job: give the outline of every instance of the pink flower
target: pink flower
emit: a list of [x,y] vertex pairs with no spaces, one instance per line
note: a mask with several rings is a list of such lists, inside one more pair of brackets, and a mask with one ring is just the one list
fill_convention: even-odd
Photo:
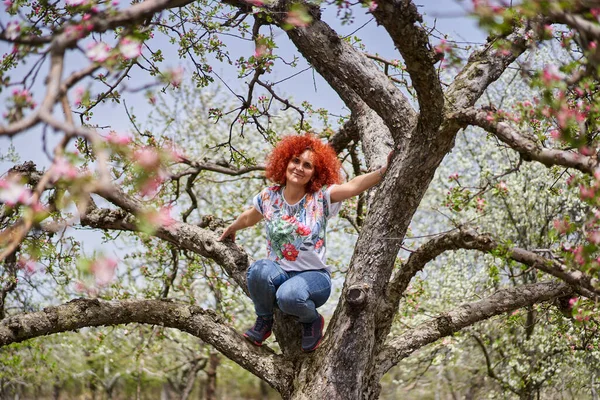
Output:
[[569,299],[569,307],[571,307],[572,308],[578,300],[578,298],[576,297]]
[[163,176],[160,173],[159,175],[148,178],[140,188],[139,192],[143,196],[154,196],[158,191],[164,180]]
[[584,251],[583,246],[578,246],[573,250],[574,260],[577,264],[582,265],[586,264],[585,263],[585,260],[583,252]]
[[283,246],[283,255],[286,260],[291,261],[295,261],[299,255],[299,251],[292,244],[288,243]]
[[142,51],[142,44],[138,41],[127,38],[124,38],[119,45],[119,49],[121,53],[125,59],[132,59],[136,58],[141,55]]
[[284,215],[281,219],[290,223],[291,224],[296,224],[298,222],[295,216]]
[[593,199],[595,196],[595,192],[593,188],[590,188],[583,185],[580,185],[579,190],[580,188],[580,198],[583,199]]
[[184,71],[182,67],[179,67],[172,69],[169,71],[167,71],[167,76],[169,81],[171,85],[175,87],[179,87],[181,84],[183,79]]
[[85,93],[85,89],[83,87],[79,86],[75,88],[75,96],[74,103],[76,106],[80,106],[82,101],[82,99]]
[[600,244],[600,231],[596,230],[596,231],[589,232],[587,236],[588,241],[595,244]]
[[555,230],[561,234],[567,233],[570,228],[570,225],[568,221],[564,219],[560,220],[554,220],[553,222],[553,226]]
[[594,154],[594,150],[586,146],[583,146],[578,149],[580,154],[581,154],[585,156],[590,156]]
[[106,139],[109,143],[117,145],[124,146],[129,144],[132,142],[132,138],[126,135],[120,135],[115,132],[116,131],[111,131]]
[[264,6],[264,2],[260,0],[246,0],[246,2],[254,6],[259,7]]
[[12,21],[7,24],[5,31],[5,35],[7,39],[11,40],[15,40],[19,37],[21,29],[19,23],[15,21]]
[[161,227],[171,232],[174,232],[175,226],[177,221],[171,217],[172,206],[161,207],[157,212],[152,212],[147,215],[147,219],[149,223],[156,227]]
[[90,43],[87,50],[86,55],[90,60],[101,63],[107,60],[110,55],[111,48],[107,44],[103,42],[98,42],[96,43]]
[[507,191],[508,193],[508,187],[505,181],[500,181],[496,186],[498,190],[499,190],[506,193]]
[[369,5],[369,12],[373,12],[377,9],[378,5],[377,1],[376,0],[372,0]]
[[31,204],[33,195],[29,189],[17,182],[13,180],[8,180],[0,179],[0,203],[4,203],[11,207],[17,204],[22,204],[27,205]]
[[542,81],[543,81],[545,85],[549,85],[556,81],[560,81],[564,79],[564,74],[560,71],[556,65],[550,64],[545,67],[542,74]]
[[315,244],[315,250],[317,250],[322,247],[324,242],[323,239],[319,239]]
[[93,262],[90,267],[90,270],[95,277],[96,283],[101,286],[105,285],[109,283],[113,280],[117,266],[117,262],[115,259],[103,257],[100,257]]
[[74,179],[78,176],[79,170],[71,164],[63,157],[57,157],[54,161],[54,163],[51,168],[53,180],[56,181],[62,178],[70,180]]
[[136,151],[133,155],[133,159],[138,165],[147,170],[152,170],[157,168],[160,164],[160,157],[158,153],[155,148],[150,147],[146,146]]
[[459,177],[459,174],[458,173],[454,173],[452,174],[447,178],[451,181],[458,181]]
[[73,7],[78,6],[85,4],[87,0],[66,0],[66,4]]
[[287,15],[285,22],[295,27],[305,27],[309,25],[312,19],[305,11],[294,10],[290,10]]
[[311,233],[311,229],[305,225],[300,223],[299,222],[297,229],[297,233],[302,236],[307,236]]
[[268,54],[268,47],[264,44],[258,44],[255,49],[254,56],[256,58],[261,58],[266,55]]
[[12,7],[13,3],[13,1],[11,0],[4,0],[3,4],[5,5],[7,9]]
[[20,258],[17,263],[18,268],[23,269],[27,275],[33,275],[37,270],[35,261],[31,259],[21,258]]

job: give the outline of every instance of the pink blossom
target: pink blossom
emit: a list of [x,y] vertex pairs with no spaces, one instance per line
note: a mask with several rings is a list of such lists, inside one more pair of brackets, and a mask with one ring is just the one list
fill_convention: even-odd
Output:
[[132,59],[136,58],[141,55],[142,51],[142,44],[138,41],[127,38],[124,38],[119,45],[119,49],[121,53],[125,59]]
[[572,308],[578,300],[578,298],[576,297],[574,297],[569,300],[569,307],[571,307]]
[[600,244],[600,231],[596,230],[596,231],[589,232],[587,236],[589,242],[596,244]]
[[580,185],[579,190],[580,188],[580,198],[583,199],[593,199],[595,196],[595,192],[593,188],[587,187],[583,185]]
[[69,36],[80,38],[84,36],[83,27],[83,26],[78,24],[76,25],[68,25],[65,29],[65,33]]
[[32,192],[27,188],[19,183],[15,181],[10,179],[8,180],[0,179],[0,203],[4,203],[9,206],[13,206],[17,204],[22,204],[27,205],[31,204],[32,200]]
[[584,251],[583,246],[578,246],[573,250],[574,260],[577,264],[582,265],[586,264],[585,263],[585,260],[583,252]]
[[184,69],[182,67],[179,67],[169,70],[167,74],[169,78],[169,83],[175,87],[179,87],[181,85],[183,78],[184,73]]
[[310,17],[304,12],[297,10],[289,10],[285,22],[295,27],[305,27],[309,25],[310,21]]
[[69,180],[75,179],[79,173],[78,169],[70,163],[63,157],[57,157],[54,162],[51,168],[53,180],[56,181],[63,178]]
[[266,55],[268,54],[268,48],[266,45],[262,44],[258,44],[255,49],[254,56],[256,58],[261,58]]
[[139,193],[143,196],[154,196],[158,191],[160,187],[164,181],[164,179],[160,174],[147,179],[144,183],[140,188]]
[[378,5],[377,1],[376,0],[372,0],[369,5],[369,12],[373,12],[377,9]]
[[590,156],[594,154],[594,150],[586,146],[583,146],[578,149],[579,153],[585,156]]
[[549,85],[556,81],[560,81],[564,78],[564,74],[560,71],[556,65],[550,64],[545,67],[542,74],[542,81],[543,81],[545,85]]
[[156,212],[152,212],[147,215],[147,219],[149,223],[156,227],[161,227],[171,232],[174,232],[177,221],[171,217],[172,206],[166,206],[161,208]]
[[264,2],[260,0],[246,0],[246,2],[254,6],[259,7],[264,6]]
[[160,157],[156,149],[152,147],[146,146],[134,152],[133,159],[138,165],[147,170],[156,169],[160,164]]
[[17,263],[18,268],[24,270],[27,275],[32,275],[36,272],[37,272],[36,262],[34,260],[27,258],[20,258]]
[[476,201],[476,207],[479,211],[483,211],[483,208],[484,210],[486,203],[484,198],[478,197]]
[[566,233],[569,229],[570,225],[568,221],[564,219],[560,219],[559,221],[558,219],[553,221],[553,226],[556,231],[562,234]]
[[7,24],[5,31],[5,35],[7,39],[11,40],[15,40],[19,37],[21,29],[19,23],[15,21],[12,21]]
[[496,186],[498,190],[505,192],[508,192],[508,187],[505,181],[500,181]]
[[459,174],[458,173],[454,173],[452,174],[447,178],[451,181],[458,181],[459,177]]
[[550,131],[550,135],[553,139],[558,140],[561,138],[561,134],[559,130],[558,130],[555,129]]
[[12,7],[13,3],[13,1],[11,0],[4,0],[3,4],[5,5],[7,9]]
[[122,146],[126,146],[132,142],[132,138],[130,136],[126,135],[120,135],[115,132],[115,131],[111,131],[106,139],[109,143]]
[[90,271],[95,277],[96,283],[101,286],[103,286],[109,283],[113,280],[117,266],[117,262],[115,259],[104,257],[100,257],[92,262],[90,266]]
[[597,43],[594,41],[593,41],[589,43],[589,47],[591,50],[595,50],[597,47]]
[[107,44],[103,42],[97,42],[95,43],[90,43],[87,50],[86,55],[90,60],[101,63],[107,60],[110,55],[111,48]]
[[75,96],[74,103],[76,106],[80,106],[84,93],[85,95],[85,90],[83,87],[79,86],[75,88]]
[[66,4],[73,7],[82,5],[86,3],[88,1],[86,0],[66,0]]

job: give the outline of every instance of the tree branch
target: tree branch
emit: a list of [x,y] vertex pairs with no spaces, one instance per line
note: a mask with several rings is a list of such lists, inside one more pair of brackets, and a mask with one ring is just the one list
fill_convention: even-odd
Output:
[[573,168],[588,174],[592,174],[598,165],[598,161],[595,158],[586,156],[572,151],[544,148],[539,144],[521,134],[507,123],[502,121],[488,120],[488,111],[473,108],[469,108],[456,112],[451,117],[464,124],[468,124],[478,126],[493,134],[500,140],[524,156],[525,159],[529,159],[537,161],[548,167],[556,165]]
[[112,326],[131,323],[149,324],[178,329],[191,334],[212,345],[226,356],[246,369],[267,382],[282,394],[288,392],[293,374],[292,367],[267,347],[257,347],[251,344],[232,328],[226,325],[214,312],[186,304],[161,300],[136,300],[108,301],[97,299],[77,299],[58,306],[48,307],[38,312],[15,315],[0,322],[0,347],[41,336],[61,332],[72,331],[86,327],[105,326]]
[[498,291],[486,298],[476,302],[465,304],[454,309],[416,327],[396,338],[390,340],[378,355],[376,365],[378,365],[376,374],[379,378],[400,361],[408,356],[414,351],[443,337],[448,336],[466,327],[494,316],[523,307],[547,301],[555,298],[569,295],[574,292],[568,284],[561,282],[541,282]]
[[423,21],[414,3],[410,0],[378,0],[376,9],[372,12],[378,23],[384,26],[405,61],[407,71],[410,75],[412,83],[417,93],[420,113],[418,123],[423,125],[425,132],[436,132],[443,119],[443,112],[444,98],[437,71],[434,66],[437,60],[429,42],[429,36],[425,29],[417,24]]

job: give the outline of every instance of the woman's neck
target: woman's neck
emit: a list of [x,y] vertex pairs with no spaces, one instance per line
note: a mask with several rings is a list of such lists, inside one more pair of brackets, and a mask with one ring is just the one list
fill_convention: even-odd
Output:
[[287,184],[284,188],[283,194],[285,199],[288,204],[295,204],[303,198],[306,194],[306,190],[304,186],[292,185]]

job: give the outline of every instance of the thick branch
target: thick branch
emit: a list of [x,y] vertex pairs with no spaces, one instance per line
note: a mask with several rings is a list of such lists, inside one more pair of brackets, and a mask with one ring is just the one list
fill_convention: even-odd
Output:
[[[213,232],[194,225],[178,222],[168,227],[157,227],[154,236],[172,243],[181,249],[185,249],[213,260],[223,268],[227,273],[243,290],[247,292],[245,272],[251,261],[248,255],[234,243],[217,241],[218,236]],[[92,204],[81,217],[81,225],[101,229],[106,229],[132,231],[139,231],[138,224],[135,217],[122,210],[97,209]]]
[[472,53],[466,65],[456,77],[446,92],[446,101],[445,105],[447,110],[460,110],[466,107],[472,107],[481,96],[490,84],[498,79],[510,64],[518,58],[527,48],[527,43],[525,37],[525,28],[519,28],[509,35],[501,39],[512,44],[511,51],[507,53],[497,50],[494,46],[494,41],[499,40],[497,38],[489,42],[481,49]]
[[452,116],[459,122],[478,126],[493,134],[500,140],[524,156],[525,159],[538,161],[548,167],[556,165],[573,168],[591,175],[598,165],[596,158],[585,156],[575,152],[556,149],[543,148],[541,145],[522,135],[515,129],[505,122],[492,120],[487,120],[488,112],[480,109],[469,108],[456,113]]
[[232,360],[267,382],[281,393],[286,393],[291,383],[292,368],[269,349],[253,346],[232,328],[226,325],[214,312],[205,310],[199,307],[186,304],[159,300],[139,300],[107,301],[96,299],[76,299],[65,304],[46,308],[42,311],[18,315],[7,318],[0,323],[0,347],[6,345],[45,335],[97,326],[111,326],[132,323],[138,323],[156,325],[177,329],[191,334],[210,344]]
[[412,83],[417,93],[420,113],[418,123],[423,124],[425,132],[435,132],[442,122],[444,99],[439,77],[434,64],[438,61],[430,46],[428,32],[417,24],[422,22],[422,18],[412,0],[379,0],[373,13],[378,23],[384,26],[405,61],[407,71],[410,75]]
[[463,305],[430,321],[423,323],[398,337],[390,340],[377,357],[377,376],[381,377],[393,366],[416,350],[441,338],[452,334],[466,327],[494,316],[520,308],[547,301],[559,297],[570,295],[574,291],[568,284],[561,282],[542,282],[498,291],[492,295],[480,301]]

